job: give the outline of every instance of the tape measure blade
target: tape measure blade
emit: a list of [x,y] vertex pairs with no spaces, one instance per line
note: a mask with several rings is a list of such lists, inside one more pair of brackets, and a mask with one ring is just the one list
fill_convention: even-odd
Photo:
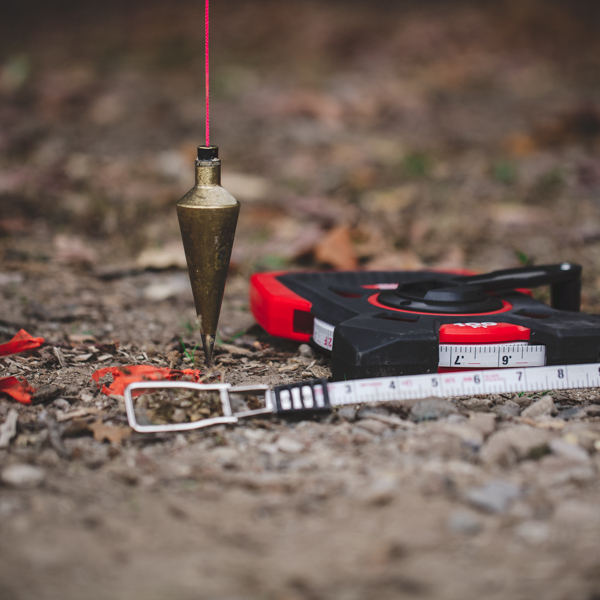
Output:
[[588,365],[570,365],[566,367],[569,381],[572,385],[576,385],[578,387],[600,387],[600,365],[595,365],[592,364]]

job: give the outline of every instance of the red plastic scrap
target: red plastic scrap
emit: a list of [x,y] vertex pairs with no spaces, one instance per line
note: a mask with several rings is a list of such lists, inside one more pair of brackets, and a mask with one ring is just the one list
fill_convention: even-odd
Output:
[[0,345],[0,356],[7,356],[27,350],[38,348],[44,343],[45,339],[40,337],[36,338],[33,337],[22,328],[9,342]]
[[0,392],[9,396],[15,400],[24,404],[31,404],[31,397],[36,390],[30,386],[26,380],[20,380],[13,376],[10,376],[5,378],[0,379]]
[[92,374],[92,378],[98,385],[100,379],[110,373],[113,377],[113,382],[108,385],[103,385],[102,389],[102,393],[106,395],[123,395],[125,389],[130,383],[142,381],[178,380],[184,377],[190,377],[197,382],[200,378],[203,372],[193,369],[186,369],[180,370],[163,367],[157,367],[149,365],[135,365],[133,366],[109,367],[97,370]]

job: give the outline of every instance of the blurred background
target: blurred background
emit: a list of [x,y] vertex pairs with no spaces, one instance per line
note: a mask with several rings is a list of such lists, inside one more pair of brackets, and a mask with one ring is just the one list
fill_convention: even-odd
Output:
[[[483,270],[574,259],[585,266],[585,308],[600,308],[600,4],[593,0],[438,1],[316,0],[297,2],[226,0],[213,3],[211,12],[212,142],[220,146],[225,186],[243,203],[231,270],[245,278],[255,270],[318,267],[380,269],[459,267]],[[127,269],[185,269],[174,204],[193,184],[194,148],[204,140],[204,3],[197,0],[76,2],[72,1],[3,0],[0,13],[0,255],[7,270],[54,262],[104,275]]]

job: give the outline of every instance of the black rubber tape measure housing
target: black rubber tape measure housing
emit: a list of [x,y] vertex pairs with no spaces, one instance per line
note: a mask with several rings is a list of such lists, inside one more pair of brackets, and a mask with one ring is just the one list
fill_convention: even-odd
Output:
[[[600,315],[579,314],[581,267],[568,263],[499,271],[485,275],[467,276],[426,271],[410,272],[385,271],[375,272],[289,273],[276,277],[282,284],[312,304],[311,312],[313,316],[335,327],[333,342],[332,367],[334,380],[433,373],[438,371],[439,349],[439,329],[444,324],[493,321],[525,326],[531,330],[529,343],[546,345],[546,365],[590,363],[598,362],[600,347]],[[536,287],[540,285],[551,285],[554,306],[550,306],[514,289]]]

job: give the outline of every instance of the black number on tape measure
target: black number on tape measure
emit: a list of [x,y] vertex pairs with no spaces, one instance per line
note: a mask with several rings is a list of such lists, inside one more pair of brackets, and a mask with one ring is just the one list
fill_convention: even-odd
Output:
[[460,365],[461,364],[460,362],[462,359],[463,361],[465,357],[463,356],[457,356],[454,364],[456,365]]
[[564,370],[562,369],[558,369],[558,378],[564,378]]
[[434,378],[432,378],[432,387],[437,387],[439,384],[438,380]]
[[390,389],[394,389],[396,388],[395,383],[393,380],[390,384]]
[[474,383],[478,384],[481,383],[481,380],[479,375],[475,375],[474,378]]
[[517,372],[519,382],[522,378],[523,372]]
[[349,393],[348,394],[352,392],[352,389],[350,385],[346,385],[346,388],[345,393]]
[[503,356],[502,357],[502,364],[504,365],[508,365],[510,357],[511,359],[512,357],[505,355]]

